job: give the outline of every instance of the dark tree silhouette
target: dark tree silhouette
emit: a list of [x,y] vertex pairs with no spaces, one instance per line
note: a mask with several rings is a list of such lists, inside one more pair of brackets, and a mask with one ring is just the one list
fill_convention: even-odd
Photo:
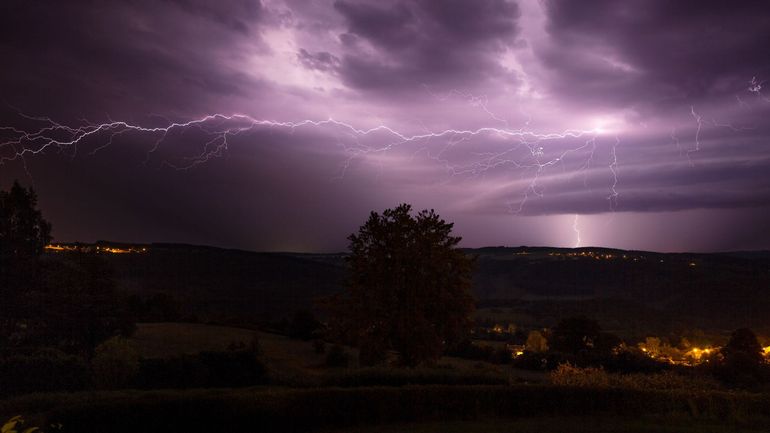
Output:
[[763,350],[757,339],[755,334],[749,328],[740,328],[733,332],[727,344],[722,348],[721,353],[726,360],[737,357],[743,357],[754,362],[759,363],[763,363]]
[[601,329],[598,323],[594,320],[583,317],[573,317],[561,320],[553,330],[552,343],[552,348],[557,351],[565,353],[577,354],[581,352],[593,350],[599,339],[601,334]]
[[401,364],[409,366],[436,360],[446,347],[459,341],[470,328],[474,302],[470,291],[473,259],[456,247],[462,238],[451,235],[453,224],[445,222],[432,210],[424,210],[412,217],[410,204],[403,204],[380,214],[372,212],[367,222],[354,234],[349,237],[351,254],[348,258],[350,275],[346,294],[334,300],[334,325],[342,329],[359,347],[361,364],[369,365],[383,360],[388,350],[397,350]]
[[553,328],[553,333],[551,341],[551,345],[553,349],[559,352],[576,355],[591,353],[595,355],[607,355],[617,346],[622,342],[615,334],[603,332],[597,321],[581,316],[564,319]]
[[0,191],[0,282],[5,288],[15,284],[28,272],[51,239],[51,225],[43,218],[41,213],[37,208],[37,196],[33,189],[26,189],[15,181],[9,191]]
[[18,182],[14,182],[9,191],[0,191],[0,343],[14,332],[18,322],[17,318],[22,312],[19,308],[23,296],[22,289],[35,285],[40,276],[37,270],[38,259],[44,250],[45,245],[50,241],[50,224],[42,218],[41,212],[37,208],[37,196],[33,190],[22,187]]
[[37,208],[37,197],[33,189],[26,189],[15,182],[9,191],[0,191],[0,345],[57,347],[70,352],[87,352],[112,335],[129,333],[134,325],[126,314],[116,293],[111,269],[103,259],[88,253],[74,253],[44,260],[42,254],[51,237],[51,227]]
[[714,372],[717,377],[728,384],[746,387],[756,387],[770,379],[770,373],[763,357],[762,348],[753,332],[745,327],[732,332],[730,339],[720,352],[721,358],[714,364]]

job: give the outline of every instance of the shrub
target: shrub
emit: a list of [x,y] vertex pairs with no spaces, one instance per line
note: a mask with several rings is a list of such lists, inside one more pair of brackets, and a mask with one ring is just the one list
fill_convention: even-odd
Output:
[[590,367],[586,368],[576,367],[569,363],[565,363],[559,365],[550,375],[551,382],[555,385],[564,386],[593,387],[606,387],[610,386],[610,380],[608,375],[603,369]]
[[91,362],[93,374],[93,381],[96,386],[100,388],[111,389],[124,387],[132,383],[139,370],[139,355],[135,348],[129,340],[121,337],[113,337],[98,346],[95,350],[95,354]]
[[188,388],[211,387],[242,387],[263,384],[267,382],[267,374],[265,366],[259,359],[254,350],[234,350],[218,352],[210,351],[192,355],[183,355],[167,359],[145,359],[140,362],[139,374],[136,383],[140,388]]
[[457,345],[447,352],[447,355],[466,359],[488,361],[493,357],[494,348],[492,346],[485,344],[475,344],[470,340],[465,340]]
[[699,375],[683,375],[671,371],[649,374],[617,374],[609,373],[601,368],[581,368],[567,363],[558,366],[550,375],[551,382],[556,385],[565,386],[596,388],[606,388],[610,387],[637,390],[679,390],[698,391],[719,389],[719,384],[707,376]]
[[87,366],[83,359],[51,348],[35,349],[32,353],[7,355],[0,357],[0,388],[3,394],[14,394],[49,391],[71,391],[84,389],[88,384],[89,374]]
[[[1,425],[0,426],[0,430],[3,433],[17,433],[21,432],[26,433],[44,433],[39,427],[32,426],[21,416],[14,416]],[[51,430],[61,430],[61,424],[53,424],[49,426]]]

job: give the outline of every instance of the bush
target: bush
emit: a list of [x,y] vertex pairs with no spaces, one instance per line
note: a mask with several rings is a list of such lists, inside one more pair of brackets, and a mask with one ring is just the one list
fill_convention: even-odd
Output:
[[207,351],[194,355],[183,355],[167,359],[147,359],[141,361],[137,383],[139,387],[148,389],[157,388],[190,388],[213,387],[244,387],[267,383],[267,373],[264,365],[253,350],[235,350],[220,352]]
[[457,345],[447,352],[448,357],[449,356],[457,357],[465,359],[485,361],[490,361],[493,357],[494,348],[492,346],[484,344],[475,344],[470,340],[465,340]]
[[129,340],[121,337],[113,337],[95,348],[95,354],[91,362],[93,374],[93,381],[95,385],[100,388],[109,389],[122,388],[132,383],[139,370],[139,354]]
[[[32,426],[21,416],[14,416],[6,421],[4,424],[0,425],[0,430],[3,433],[16,433],[20,432],[29,433],[44,433],[39,427]],[[51,425],[51,430],[61,430],[62,425]]]
[[84,360],[78,357],[66,354],[56,349],[39,349],[27,354],[15,354],[0,356],[0,389],[4,395],[49,391],[71,391],[85,389],[89,382],[89,373],[88,368]]
[[582,368],[566,363],[558,366],[550,375],[551,382],[555,385],[564,386],[596,388],[606,388],[610,387],[637,390],[678,390],[699,391],[720,389],[719,384],[707,376],[689,375],[684,375],[669,371],[651,374],[617,374],[609,373],[603,369],[594,367]]

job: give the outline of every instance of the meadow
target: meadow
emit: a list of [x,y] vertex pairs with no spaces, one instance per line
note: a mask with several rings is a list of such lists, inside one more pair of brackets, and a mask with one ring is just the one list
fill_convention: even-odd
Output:
[[0,399],[0,413],[5,419],[21,414],[38,426],[61,423],[66,431],[85,432],[237,431],[248,430],[272,431],[413,432],[454,431],[589,432],[629,431],[633,432],[760,431],[770,417],[770,395],[690,385],[682,381],[669,381],[658,386],[653,381],[636,386],[632,375],[623,380],[592,379],[560,383],[553,381],[553,375],[516,369],[512,367],[443,356],[435,366],[407,369],[388,366],[360,368],[354,361],[354,350],[343,348],[352,361],[345,367],[329,367],[312,342],[292,339],[281,335],[239,328],[195,324],[157,323],[140,324],[131,342],[143,357],[169,358],[202,351],[221,350],[258,339],[261,360],[266,366],[269,379],[264,385],[239,388],[122,390],[97,390],[62,393],[39,393]]

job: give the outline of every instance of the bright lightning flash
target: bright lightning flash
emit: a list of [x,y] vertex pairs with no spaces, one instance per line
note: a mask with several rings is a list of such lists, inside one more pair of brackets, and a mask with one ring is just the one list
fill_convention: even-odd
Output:
[[[574,153],[586,159],[582,169],[587,168],[596,150],[596,141],[599,136],[612,131],[610,122],[601,118],[593,127],[585,129],[569,129],[557,132],[536,132],[531,130],[502,127],[482,127],[474,129],[449,129],[412,134],[402,132],[384,124],[369,128],[360,128],[349,123],[330,118],[322,120],[306,120],[287,122],[254,118],[244,114],[212,114],[184,122],[168,122],[163,126],[144,126],[124,121],[111,121],[104,123],[92,123],[84,120],[78,125],[65,125],[47,117],[32,117],[20,113],[19,115],[36,126],[31,128],[8,126],[0,127],[0,164],[21,160],[26,165],[27,158],[53,151],[75,157],[88,142],[87,154],[94,154],[108,148],[118,137],[130,134],[145,136],[150,145],[144,161],[148,164],[170,137],[190,131],[198,134],[191,144],[201,150],[191,155],[161,160],[163,165],[179,170],[189,169],[222,155],[227,151],[233,137],[259,130],[284,129],[292,132],[299,128],[332,128],[352,139],[352,143],[340,143],[346,155],[342,169],[342,177],[353,159],[389,152],[406,145],[418,146],[415,154],[424,151],[427,157],[443,165],[451,176],[479,176],[498,168],[512,168],[530,177],[517,205],[508,204],[513,213],[520,213],[531,196],[543,197],[543,191],[538,183],[543,173],[551,167],[565,163],[565,159]],[[514,144],[494,151],[471,154],[476,158],[459,163],[451,162],[446,153],[475,137],[487,138],[496,142],[512,140]],[[612,162],[608,167],[614,179],[610,187],[610,210],[614,210],[617,194],[617,158],[615,152],[616,140],[611,153]],[[428,143],[444,142],[438,152],[427,151]],[[568,145],[572,140],[579,140],[576,145]]]

